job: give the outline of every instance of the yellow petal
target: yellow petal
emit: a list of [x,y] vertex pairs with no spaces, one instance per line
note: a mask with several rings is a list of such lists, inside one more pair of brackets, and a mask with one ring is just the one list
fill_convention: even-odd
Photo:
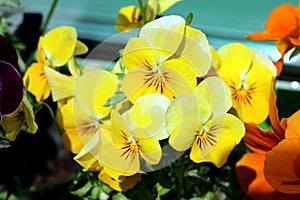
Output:
[[63,99],[68,98],[73,96],[74,85],[75,83],[75,79],[74,77],[65,75],[58,72],[49,67],[45,66],[44,69],[46,75],[50,86],[52,97],[55,102]]
[[210,45],[210,49],[212,57],[212,67],[215,67],[213,68],[219,69],[221,66],[221,60],[219,55],[218,54],[218,53],[212,45]]
[[156,139],[150,135],[147,137],[144,136],[148,134],[141,128],[137,128],[133,131],[133,135],[139,135],[143,134],[143,137],[141,138],[137,138],[137,143],[139,150],[139,152],[141,156],[147,163],[152,164],[158,164],[158,163],[160,160],[162,155],[162,151],[159,143],[157,139]]
[[[84,169],[84,170],[91,171],[101,171],[102,167],[99,162],[99,145],[101,145],[100,139],[100,135],[98,135],[102,133],[99,132],[99,134],[94,134],[88,142],[82,149],[74,158],[74,160],[80,164]],[[102,131],[106,131],[105,128],[104,130],[100,130]]]
[[119,31],[127,31],[138,26],[142,25],[142,15],[140,9],[139,9],[135,6],[131,5],[129,6],[123,7],[119,10],[118,15],[116,21],[115,29]]
[[158,0],[158,9],[157,13],[160,14],[172,6],[178,2],[182,1],[180,0]]
[[82,107],[88,115],[93,117],[98,120],[103,118],[107,116],[111,110],[111,106],[107,107],[103,106],[109,98],[113,96],[117,88],[117,81],[113,75],[109,72],[102,70],[98,70],[96,71],[91,71],[84,74],[76,80],[75,84],[74,95],[74,103],[77,105]]
[[208,132],[213,136],[210,136],[214,138],[215,142],[211,140],[212,144],[208,145],[211,148],[207,150],[205,145],[202,151],[195,141],[190,154],[190,158],[196,163],[203,162],[212,162],[216,167],[220,167],[224,165],[227,160],[228,156],[232,150],[241,140],[245,134],[245,130],[244,125],[239,119],[234,116],[230,114],[226,114],[223,116],[219,116],[211,121]]
[[37,131],[38,127],[36,123],[35,122],[35,117],[34,112],[32,106],[28,100],[28,99],[24,97],[22,103],[16,112],[6,116],[3,116],[1,125],[4,130],[6,134],[6,136],[10,141],[14,141],[16,138],[21,129],[25,122],[26,122],[27,125],[31,133],[35,133]]
[[180,96],[172,101],[167,111],[166,118],[167,124],[166,128],[170,135],[169,142],[174,149],[178,151],[183,151],[190,148],[195,138],[196,133],[200,120],[207,121],[207,120],[211,113],[210,112],[209,104],[203,99],[203,103],[200,108],[198,105],[198,101],[192,93],[191,95],[184,95]]
[[220,78],[216,77],[208,77],[201,82],[194,91],[194,92],[197,97],[201,97],[205,98],[210,105],[214,117],[225,114],[231,107],[232,106],[231,93],[229,88],[228,87]]
[[111,129],[111,135],[113,142],[117,143],[121,143],[127,140],[127,139],[130,135],[130,130],[127,123],[124,119],[116,110],[112,110],[111,113],[111,124],[112,122]]
[[147,67],[152,68],[156,65],[156,61],[154,56],[153,51],[148,43],[145,39],[141,38],[131,38],[126,45],[122,54],[122,57],[124,65],[127,70],[131,70],[135,68],[143,66]]
[[75,76],[73,77],[78,78],[81,74],[80,67],[77,62],[74,56],[72,56],[69,61],[68,64],[68,68],[72,76]]
[[203,33],[199,30],[186,26],[186,28],[184,38],[179,48],[175,54],[171,59],[176,61],[178,66],[183,70],[180,71],[188,71],[192,72],[195,76],[201,77],[207,74],[207,73],[211,66],[211,61],[212,59],[210,50],[208,42],[206,37],[204,33]]
[[38,102],[42,101],[48,98],[50,94],[50,87],[46,76],[44,70],[43,66],[44,67],[42,63],[33,63],[26,71],[23,78],[24,85],[26,84],[27,76],[29,79],[29,84],[27,89],[30,92],[34,95],[37,102]]
[[161,63],[173,55],[179,47],[183,38],[184,34],[185,26],[185,21],[182,17],[174,15],[169,16],[165,16],[148,23],[143,26],[139,33],[139,37],[147,40],[147,41],[153,49],[156,60],[159,64]]
[[42,48],[43,38],[44,37],[40,36],[38,43],[37,51],[36,52],[37,62],[43,64],[48,65],[49,63],[46,58],[45,54],[42,52]]
[[131,176],[127,176],[123,178],[122,182],[117,181],[111,177],[103,170],[99,173],[98,177],[101,181],[108,185],[113,189],[117,191],[124,192],[125,192],[128,190],[133,188],[137,183],[137,182],[141,180],[141,176],[140,174],[136,174]]
[[84,54],[88,52],[88,47],[82,42],[78,40],[77,39],[76,44],[74,51],[74,56],[80,55]]
[[67,149],[76,154],[80,152],[83,147],[89,140],[99,129],[97,125],[95,125],[95,120],[91,119],[82,109],[81,107],[75,106],[74,107],[72,103],[69,103],[59,108],[56,116],[59,124],[64,130],[64,133],[62,137],[63,142]]
[[241,80],[245,75],[252,63],[252,57],[253,59],[252,51],[250,50],[244,45],[240,43],[229,43],[229,44],[222,46],[218,51],[221,61],[222,62],[221,67],[218,72],[222,79],[228,84],[232,81],[236,83],[237,84],[241,84]]
[[128,113],[128,120],[130,123],[130,129],[132,130],[138,127],[142,128],[150,135],[158,139],[166,139],[169,135],[163,131],[165,127],[165,117],[166,111],[170,103],[170,101],[165,96],[158,94],[149,94],[138,98],[134,105],[130,109],[127,113]]
[[144,9],[146,13],[146,18],[148,22],[149,22],[155,19],[157,15],[158,8],[159,4],[158,6],[158,1],[156,0],[148,0],[145,2]]
[[67,62],[71,57],[73,55],[77,40],[77,33],[75,28],[68,26],[61,26],[50,30],[44,37],[43,41],[42,42],[42,50],[46,57],[50,62],[51,67],[52,66],[56,66],[57,67],[62,66],[67,63]]
[[161,75],[157,72],[153,72],[152,70],[145,67],[140,67],[132,70],[127,73],[122,82],[122,88],[125,94],[129,99],[130,101],[134,103],[138,97],[148,94],[160,93],[164,95],[170,99],[168,100],[173,100],[174,97],[185,94],[191,94],[196,86],[196,78],[194,81],[194,85],[190,85],[188,81],[177,71],[172,68],[164,66],[160,66],[160,71]]

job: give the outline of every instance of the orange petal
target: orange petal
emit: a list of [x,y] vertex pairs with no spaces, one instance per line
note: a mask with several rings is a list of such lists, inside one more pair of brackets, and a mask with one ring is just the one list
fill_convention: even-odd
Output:
[[277,72],[276,77],[280,76],[280,75],[282,71],[283,57],[280,58],[280,59],[275,62],[274,63],[275,67],[276,65]]
[[278,40],[276,43],[276,46],[281,55],[283,56],[291,49],[296,45],[299,43],[299,38],[298,40],[299,34],[299,27],[298,25],[296,26],[291,28],[291,30],[285,35],[279,39]]
[[266,154],[266,158],[264,164],[265,165],[264,170],[265,177],[269,184],[276,190],[283,193],[290,194],[300,194],[300,173],[299,169],[300,163],[300,139],[298,138],[296,139],[285,139],[281,142],[269,152]]
[[270,14],[265,24],[265,28],[264,32],[257,31],[256,33],[246,35],[247,40],[248,39],[259,40],[277,40],[285,35],[289,32],[291,28],[296,26],[297,22],[296,17],[297,19],[298,13],[298,8],[290,4],[286,3],[283,4],[275,8]]
[[244,141],[249,148],[253,151],[257,153],[264,154],[268,151],[270,150],[280,142],[280,140],[275,136],[273,131],[269,130],[263,130],[259,128],[256,124],[252,123],[250,124],[245,124],[246,132],[245,136],[244,137]]
[[265,158],[265,155],[261,154],[251,153],[246,153],[236,164],[236,171],[240,184],[242,190],[248,195],[252,198],[256,200],[273,200],[275,191],[266,181],[264,177],[263,166]]
[[287,119],[287,127],[285,135],[286,138],[300,138],[300,131],[299,127],[300,117],[300,110],[298,110],[298,111],[294,113],[291,117]]
[[[278,110],[276,104],[276,96],[274,90],[275,89],[271,90],[270,99],[269,101],[270,111],[269,117],[270,123],[275,134],[279,140],[285,139],[284,138],[285,130],[283,126],[280,124],[278,114]],[[273,83],[275,86],[275,81]],[[273,87],[274,89],[274,86]]]

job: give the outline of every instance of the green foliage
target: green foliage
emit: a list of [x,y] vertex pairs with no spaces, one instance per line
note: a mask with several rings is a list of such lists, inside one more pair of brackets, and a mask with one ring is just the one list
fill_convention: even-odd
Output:
[[0,136],[0,149],[5,148],[7,148],[11,146],[9,141],[6,137]]
[[0,0],[0,8],[1,6],[6,7],[16,7],[20,6],[21,2],[20,0]]
[[126,97],[124,93],[119,91],[120,92],[116,92],[112,97],[108,99],[106,103],[103,105],[106,107],[114,105],[126,99]]
[[186,25],[190,25],[192,22],[193,18],[193,14],[191,11],[186,18],[185,21],[186,19]]

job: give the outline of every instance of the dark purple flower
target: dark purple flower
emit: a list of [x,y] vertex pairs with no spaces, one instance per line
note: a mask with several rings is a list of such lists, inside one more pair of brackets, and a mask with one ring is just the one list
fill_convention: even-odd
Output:
[[9,63],[14,66],[14,67],[18,69],[18,57],[16,51],[14,47],[10,41],[9,39],[4,36],[0,34],[0,59],[1,61],[5,61]]
[[18,108],[22,101],[23,97],[23,82],[21,77],[17,70],[14,67],[14,66],[9,63],[4,61],[0,61],[0,122],[3,115],[6,115],[12,113]]

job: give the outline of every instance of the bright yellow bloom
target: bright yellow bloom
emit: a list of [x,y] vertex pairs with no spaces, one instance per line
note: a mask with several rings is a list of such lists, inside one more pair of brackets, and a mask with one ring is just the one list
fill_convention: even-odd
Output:
[[103,106],[106,102],[115,92],[117,88],[117,81],[114,76],[110,73],[106,71],[102,70],[97,71],[92,71],[84,74],[76,80],[74,90],[74,97],[72,103],[68,103],[62,106],[58,111],[57,117],[58,121],[65,131],[63,135],[63,141],[65,145],[71,152],[75,153],[79,153],[82,148],[96,132],[98,132],[100,127],[103,127],[107,121],[112,106],[106,107]]
[[111,110],[111,133],[110,137],[106,136],[101,138],[102,145],[100,149],[100,161],[103,167],[105,172],[110,176],[116,180],[121,181],[124,176],[131,176],[141,171],[140,164],[140,155],[148,164],[157,164],[160,160],[162,155],[162,151],[159,143],[157,139],[147,133],[145,129],[137,127],[132,130],[131,131],[130,126],[126,120],[115,110]]
[[205,79],[198,85],[193,94],[182,95],[174,99],[169,108],[166,115],[167,125],[167,129],[170,134],[169,143],[176,151],[184,151],[191,147],[190,157],[195,163],[204,162],[212,162],[215,166],[220,167],[225,163],[230,152],[240,141],[244,135],[245,129],[243,123],[236,117],[227,113],[231,106],[230,90],[229,89],[222,80],[216,77],[210,77]]
[[122,82],[122,89],[131,102],[135,102],[138,97],[148,94],[158,93],[166,96],[171,100],[179,95],[191,93],[196,86],[196,77],[204,76],[208,71],[211,65],[211,55],[208,43],[204,34],[200,31],[185,25],[185,20],[179,16],[165,16],[146,24],[139,32],[139,38],[131,38],[124,49],[122,56],[125,67],[128,71]]
[[272,87],[272,81],[276,74],[276,68],[270,60],[258,51],[247,47],[240,43],[233,43],[222,46],[218,51],[221,62],[221,65],[217,72],[220,76],[231,89],[233,106],[237,111],[239,118],[246,123],[253,122],[257,124],[263,122],[267,117],[269,113],[269,98]]
[[6,116],[3,116],[1,125],[5,132],[6,132],[6,136],[10,141],[14,141],[19,133],[23,125],[26,123],[31,133],[35,133],[37,131],[38,127],[36,123],[35,122],[35,117],[34,112],[30,103],[25,96],[22,103],[16,112],[13,113]]
[[[115,26],[116,30],[121,31],[127,31],[133,28],[138,27],[143,25],[143,23],[142,14],[140,9],[133,5],[123,7],[119,10]],[[176,3],[180,1],[181,0],[147,0],[144,5],[144,9],[146,14],[146,18],[148,22],[149,22],[155,19],[157,15],[161,14],[163,12]]]
[[[56,28],[55,28],[46,33],[44,37],[40,37],[37,50],[37,62],[35,62],[27,69],[23,78],[24,84],[28,78],[29,80],[28,91],[32,93],[35,97],[37,102],[42,101],[50,96],[50,87],[43,67],[59,67],[64,66],[68,62],[73,59],[75,55],[83,54],[87,52],[87,48],[84,44],[77,40],[77,33],[75,28],[67,26],[61,26]],[[76,70],[74,65],[70,64],[69,69],[73,76],[79,74]]]

